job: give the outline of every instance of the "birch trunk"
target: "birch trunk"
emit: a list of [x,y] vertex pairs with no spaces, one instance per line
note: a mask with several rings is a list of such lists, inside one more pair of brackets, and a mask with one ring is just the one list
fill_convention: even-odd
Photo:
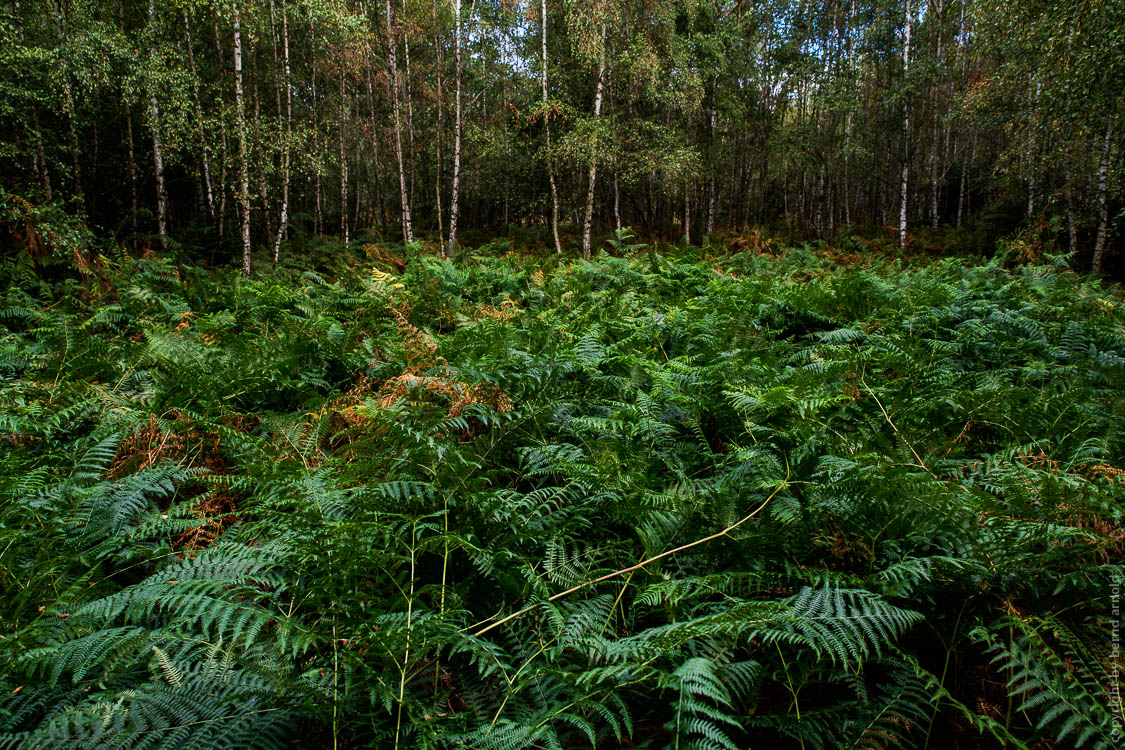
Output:
[[717,115],[714,99],[717,94],[716,86],[713,82],[712,100],[709,113],[709,127],[712,153],[708,189],[708,202],[706,224],[706,233],[709,237],[714,231],[716,208],[716,186],[715,173],[717,160],[715,151]]
[[290,148],[292,133],[292,86],[286,0],[281,0],[282,30],[283,58],[283,70],[285,85],[285,140],[282,153],[282,199],[278,229],[274,244],[273,259],[274,263],[278,262],[281,243],[287,232],[289,201],[289,193],[291,174],[291,153]]
[[[64,71],[61,76],[64,93],[64,107],[66,114],[73,167],[73,177],[75,196],[79,213],[85,213],[86,209],[81,166],[81,160],[75,115],[75,99],[69,74]],[[55,0],[54,5],[55,13],[56,31],[60,44],[64,41],[65,36],[63,25],[63,12],[59,0]]]
[[[220,173],[218,182],[220,193],[218,201],[218,225],[217,230],[220,238],[225,236],[225,224],[227,201],[227,172],[229,156],[229,144],[227,130],[224,124],[219,130],[221,150]],[[225,57],[218,21],[217,14],[213,19],[213,27],[216,51],[216,59],[222,61]],[[219,100],[222,101],[222,89],[220,88]]]
[[[30,111],[32,126],[32,133],[35,143],[34,167],[47,202],[51,202],[53,197],[52,187],[46,159],[41,127],[36,107],[32,104]],[[17,32],[17,38],[22,46],[25,42],[25,34],[19,0],[15,0],[14,7],[14,16]],[[129,142],[130,166],[133,166],[132,156],[132,143],[130,138]],[[135,202],[133,213],[135,225]],[[125,106],[128,113],[128,104],[126,100]]]
[[[253,105],[253,129],[249,138],[249,143],[263,143],[263,131],[260,114],[261,102],[259,91],[259,81],[260,77],[257,73],[258,57],[255,52],[253,35],[251,36],[249,54],[253,67],[250,72],[250,77],[252,81],[251,98]],[[273,235],[270,216],[269,183],[267,177],[266,159],[264,155],[256,160],[258,168],[258,173],[260,204],[260,213],[263,219],[265,236],[269,237]]]
[[[412,92],[412,77],[409,38],[409,25],[405,25],[403,33],[403,40],[405,71],[405,80],[403,86],[406,107],[408,144],[407,161],[408,193],[411,205],[413,206],[415,181],[415,156],[417,152],[415,144],[414,114]],[[407,11],[406,0],[402,0],[402,12],[405,20],[407,17]]]
[[[159,103],[156,93],[156,86],[149,80],[149,109],[153,146],[153,157],[156,186],[157,225],[159,240],[162,250],[167,250],[167,236],[166,217],[167,197],[165,181],[162,143],[160,135],[160,116]],[[150,0],[148,6],[148,20],[150,27],[154,24],[154,2]],[[156,52],[155,48],[152,52],[154,60]]]
[[454,152],[450,214],[450,222],[448,246],[451,252],[455,252],[457,247],[457,232],[459,205],[461,149],[462,145],[462,78],[463,72],[462,43],[461,0],[453,0],[455,20],[454,46],[455,64],[455,77]]
[[1031,112],[1032,124],[1033,128],[1028,151],[1028,193],[1027,214],[1029,219],[1033,218],[1035,211],[1035,202],[1037,186],[1037,139],[1034,127],[1035,121],[1035,113],[1039,106],[1041,98],[1041,80],[1037,80],[1035,89],[1034,102]]
[[620,195],[618,174],[614,174],[614,206],[615,228],[619,235],[623,229],[620,210]]
[[393,121],[400,190],[402,232],[405,242],[410,243],[414,242],[411,217],[411,209],[407,189],[402,142],[402,127],[399,100],[399,83],[396,56],[396,44],[393,31],[393,19],[390,0],[385,0],[386,31],[388,50],[388,61],[393,108]]
[[[597,146],[592,146],[590,154],[590,162],[588,174],[588,183],[583,230],[583,253],[585,257],[589,258],[591,254],[591,238],[594,204],[597,170]],[[600,47],[598,75],[595,92],[594,109],[595,120],[599,119],[602,105],[606,62],[606,24],[602,22],[600,34],[601,38]]]
[[959,228],[961,226],[965,212],[967,196],[969,176],[973,162],[975,161],[976,138],[975,133],[970,140],[970,145],[968,158],[963,161],[958,202],[958,206],[956,226]]
[[1072,254],[1076,252],[1077,248],[1077,228],[1073,192],[1070,173],[1068,168],[1065,176],[1066,182],[1065,193],[1065,197],[1069,239],[1068,252]]
[[1108,172],[1110,149],[1114,123],[1112,116],[1107,126],[1099,165],[1097,201],[1098,209],[1098,229],[1095,243],[1092,267],[1094,272],[1101,272],[1103,263],[1108,230]]
[[691,241],[691,217],[690,194],[690,184],[685,184],[685,188],[683,210],[683,228],[685,243],[690,245]]
[[551,151],[550,115],[547,110],[548,92],[547,79],[548,75],[547,50],[547,7],[546,0],[541,0],[541,53],[542,69],[541,78],[543,113],[544,118],[546,141],[546,156],[552,203],[551,224],[556,253],[561,255],[561,245],[558,228],[559,203],[557,187]]
[[208,149],[204,125],[204,118],[198,88],[194,82],[198,80],[196,73],[189,16],[185,9],[184,15],[185,39],[190,71],[193,83],[192,89],[194,109],[201,149],[201,160],[202,176],[208,209],[211,219],[215,219],[215,211],[214,198],[210,172],[210,165]]
[[437,14],[437,0],[433,0],[432,15],[434,22],[435,73],[437,84],[436,92],[437,114],[437,128],[435,136],[436,145],[435,196],[436,213],[440,256],[444,259],[446,255],[446,247],[443,223],[442,194],[442,168],[443,164],[442,151],[442,146],[444,127],[444,120],[441,47],[438,37]]
[[[127,165],[130,187],[130,206],[131,244],[135,250],[138,231],[137,216],[138,205],[137,184],[137,169],[132,128],[132,118],[131,107],[126,95],[123,100],[125,119],[125,143],[127,151]],[[120,2],[118,7],[120,33],[124,36],[125,32],[124,13],[124,3]]]
[[[908,99],[904,99],[903,152],[903,159],[900,184],[901,200],[899,218],[899,242],[900,248],[905,248],[907,243],[907,222],[909,195],[908,191],[909,183],[909,163],[910,111]],[[909,78],[912,24],[911,9],[911,0],[905,0],[905,32],[903,52],[903,80],[905,85]]]
[[346,123],[347,101],[346,78],[341,75],[338,123],[339,135],[340,185],[340,225],[341,239],[346,247],[350,239],[347,204],[348,192],[348,169],[346,145]]
[[314,26],[312,33],[311,74],[311,99],[310,103],[312,127],[313,158],[315,205],[314,232],[319,235],[323,230],[322,187],[319,133],[319,125],[317,113],[317,79],[316,56],[316,35]]
[[249,180],[249,169],[247,147],[247,138],[244,108],[242,65],[242,44],[239,9],[236,5],[233,9],[233,45],[236,106],[236,118],[239,158],[239,195],[242,256],[242,275],[248,278],[251,268],[250,215]]
[[[938,110],[939,96],[939,87],[934,85],[931,99],[933,111],[932,116],[932,133],[929,158],[931,228],[936,230],[939,225],[939,196],[937,158],[937,146],[939,138],[939,114]],[[943,70],[941,28],[940,24],[943,14],[943,2],[939,0],[936,7],[936,60]]]
[[[130,212],[132,243],[135,249],[136,238],[138,233],[137,213],[138,209],[137,177],[137,167],[135,158],[131,108],[126,100],[124,107],[127,155],[127,165],[130,187]],[[51,195],[48,191],[48,201]],[[46,186],[49,188],[49,181]]]

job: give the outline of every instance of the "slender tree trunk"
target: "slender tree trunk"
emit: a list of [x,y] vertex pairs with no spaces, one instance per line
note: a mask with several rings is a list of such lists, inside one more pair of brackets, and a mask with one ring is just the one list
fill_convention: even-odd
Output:
[[239,158],[239,192],[243,277],[249,277],[251,268],[249,169],[247,147],[247,138],[244,108],[242,65],[242,44],[239,7],[233,7],[233,29],[234,69],[236,104],[236,116]]
[[[32,128],[32,134],[35,144],[34,164],[36,173],[47,202],[52,202],[53,194],[40,123],[37,108],[32,104],[29,109]],[[19,0],[14,1],[14,16],[17,32],[17,38],[22,46],[25,42],[25,35]],[[129,146],[132,155],[132,144],[130,139]],[[125,106],[128,113],[128,104],[126,100]],[[135,205],[134,207],[134,223],[135,221]],[[132,158],[129,165],[133,166]]]
[[137,214],[138,210],[137,167],[135,158],[131,108],[126,100],[124,105],[125,125],[125,139],[127,150],[127,165],[130,187],[130,212],[132,244],[135,250],[138,227]]
[[[931,98],[932,114],[932,133],[929,158],[931,228],[935,230],[939,227],[939,194],[937,160],[937,150],[940,120],[939,113],[939,86],[934,85]],[[944,69],[942,54],[941,20],[943,16],[943,0],[938,0],[936,7],[935,27],[936,41],[936,53],[935,57],[940,67]]]
[[933,117],[933,125],[929,159],[931,228],[936,230],[939,225],[939,195],[937,161],[937,144],[939,133],[937,106],[937,96],[935,92],[933,99],[934,112]]
[[691,205],[690,198],[691,188],[690,183],[685,183],[685,187],[683,207],[683,234],[685,243],[690,245],[691,241]]
[[[227,128],[224,126],[219,128],[221,151],[219,186],[220,193],[218,211],[218,233],[220,237],[225,236],[225,224],[227,200],[227,171],[229,156],[229,143],[227,135]],[[221,61],[225,58],[217,15],[213,21],[213,28],[217,55],[216,59]],[[220,102],[222,99],[222,89],[220,88]]]
[[[588,174],[588,183],[583,231],[583,255],[588,258],[591,254],[591,238],[594,204],[597,170],[597,146],[592,146],[590,154],[590,162]],[[603,96],[606,61],[606,44],[607,28],[605,22],[601,23],[599,64],[594,103],[594,115],[596,121],[600,117]]]
[[620,234],[623,228],[620,209],[620,193],[618,176],[615,172],[614,177],[614,206],[615,228],[618,234]]
[[[137,212],[138,208],[137,179],[137,169],[132,128],[132,115],[128,97],[124,96],[123,101],[125,120],[125,143],[127,151],[127,168],[130,186],[130,206],[131,244],[135,251],[138,232]],[[120,2],[118,7],[119,27],[121,34],[125,36],[124,2]]]
[[[503,202],[503,226],[505,235],[510,234],[510,191],[511,165],[509,121],[506,116],[503,120],[503,139],[505,156],[503,170],[504,177]],[[502,78],[500,95],[501,101],[500,112],[505,113],[509,111],[508,89]],[[508,59],[507,40],[507,34],[502,32],[501,43],[501,59]]]
[[[910,156],[910,112],[908,96],[904,96],[903,157],[901,176],[901,199],[899,219],[899,240],[900,248],[905,248],[907,243],[907,223],[909,196],[908,189],[909,164]],[[911,0],[905,0],[905,32],[903,52],[903,81],[905,87],[909,79],[909,74],[912,26]]]
[[[33,105],[31,111],[32,133],[35,144],[35,161],[37,174],[47,202],[51,202],[53,198],[53,191],[45,151],[41,128],[37,110]],[[132,146],[130,136],[129,150],[132,155]],[[134,166],[131,157],[129,165]],[[135,220],[135,209],[134,211],[134,222]]]
[[347,204],[348,192],[348,169],[346,143],[346,120],[348,96],[346,86],[346,77],[341,74],[339,105],[339,149],[340,171],[340,206],[341,238],[346,247],[350,239]]
[[[160,111],[155,85],[149,80],[149,104],[150,126],[152,132],[154,169],[156,185],[157,226],[159,240],[162,250],[167,250],[167,237],[166,216],[167,196],[165,182],[162,144],[160,130]],[[148,6],[148,21],[151,28],[154,24],[154,17],[155,13],[153,0],[150,0]],[[156,50],[151,51],[155,62]]]
[[1069,239],[1068,251],[1072,254],[1077,251],[1077,228],[1073,192],[1069,167],[1065,176],[1066,181],[1065,194]]
[[850,110],[846,115],[845,124],[845,137],[843,187],[844,221],[846,228],[851,226],[850,168],[850,155],[851,143],[852,121],[853,114]]
[[416,166],[415,162],[416,154],[413,101],[412,92],[412,71],[409,39],[410,33],[407,12],[406,0],[401,2],[403,17],[408,22],[404,25],[403,38],[404,59],[405,67],[405,80],[402,88],[405,99],[408,141],[407,164],[408,192],[411,205],[414,205]]
[[208,209],[212,222],[215,218],[215,211],[214,198],[210,170],[208,147],[204,125],[204,117],[199,94],[194,57],[189,15],[186,9],[183,14],[185,31],[185,39],[190,71],[192,79],[192,89],[195,118],[200,139],[202,176]]
[[561,245],[558,228],[559,208],[558,194],[552,155],[551,154],[550,113],[547,106],[548,97],[547,24],[547,7],[546,0],[541,0],[541,60],[542,64],[541,79],[543,112],[546,141],[546,158],[551,194],[552,207],[551,212],[551,225],[556,253],[561,255]]
[[281,0],[283,59],[283,69],[285,85],[285,140],[282,151],[282,199],[278,229],[274,244],[273,259],[274,263],[278,263],[281,244],[287,232],[289,203],[289,193],[291,174],[292,105],[292,95],[293,91],[291,73],[286,0]]
[[[61,77],[64,91],[64,107],[67,119],[69,140],[73,166],[73,175],[74,189],[78,212],[83,215],[86,211],[86,204],[83,184],[80,152],[76,120],[76,105],[70,75],[64,72]],[[63,11],[60,0],[54,0],[56,31],[60,45],[65,39]]]
[[962,171],[960,185],[956,226],[960,228],[965,213],[968,190],[969,175],[971,171],[972,165],[975,160],[976,140],[975,133],[970,139],[970,145],[968,158],[963,161]]
[[310,101],[313,150],[314,188],[315,198],[314,231],[319,236],[323,231],[322,184],[319,122],[317,104],[317,97],[316,34],[314,26],[312,33],[311,70],[311,97]]
[[414,241],[411,216],[411,208],[408,195],[402,141],[402,126],[399,102],[399,80],[396,59],[396,43],[394,38],[392,8],[390,0],[385,0],[386,33],[388,48],[388,63],[390,74],[389,84],[391,88],[393,109],[393,121],[400,190],[402,231],[405,242],[410,243]]
[[[843,185],[844,219],[846,228],[851,226],[850,169],[850,159],[853,113],[853,105],[849,102],[845,120],[845,129],[844,168]],[[851,0],[846,23],[847,29],[847,54],[849,77],[855,84],[855,70],[853,28],[855,13],[855,0]]]
[[706,233],[709,237],[714,231],[716,213],[716,183],[715,174],[717,167],[716,128],[717,122],[717,115],[715,101],[717,94],[716,85],[713,81],[712,88],[712,99],[709,111],[709,127],[711,154],[711,161],[708,188],[708,199],[706,223]]
[[1097,200],[1098,212],[1098,226],[1092,263],[1093,272],[1101,272],[1103,263],[1108,231],[1108,176],[1109,160],[1112,136],[1115,119],[1111,116],[1106,128],[1101,156],[1099,164]]
[[[251,90],[253,106],[253,129],[251,134],[250,143],[262,144],[264,131],[261,124],[259,85],[260,76],[256,74],[260,58],[255,53],[253,38],[250,40],[250,59],[253,66],[250,72],[252,84]],[[269,190],[269,183],[267,177],[267,160],[263,154],[261,158],[255,160],[258,167],[259,193],[261,201],[261,215],[264,223],[265,237],[269,237],[273,235],[270,211]]]
[[1029,219],[1033,218],[1035,211],[1035,202],[1037,187],[1037,148],[1036,125],[1036,112],[1039,106],[1041,97],[1041,80],[1036,80],[1034,99],[1034,104],[1028,116],[1031,120],[1032,130],[1027,156],[1028,160],[1028,191],[1027,214]]
[[459,204],[461,151],[462,143],[462,80],[463,74],[461,0],[453,0],[455,28],[454,39],[455,71],[455,98],[453,172],[452,177],[452,190],[450,210],[449,249],[455,253],[457,246],[457,231]]
[[434,0],[433,8],[435,61],[437,116],[437,125],[435,137],[436,152],[435,179],[435,194],[436,216],[438,227],[439,255],[444,259],[446,255],[446,247],[443,223],[442,197],[443,169],[442,147],[444,128],[444,109],[443,105],[444,91],[442,80],[442,65],[441,46],[438,36],[437,11],[437,4],[438,0]]

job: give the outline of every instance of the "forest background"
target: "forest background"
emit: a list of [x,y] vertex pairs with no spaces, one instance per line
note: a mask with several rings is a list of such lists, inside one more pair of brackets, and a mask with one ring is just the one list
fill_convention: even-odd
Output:
[[118,0],[10,0],[0,18],[0,208],[18,244],[88,254],[112,247],[170,249],[218,263],[276,259],[288,239],[423,241],[433,253],[504,237],[517,245],[586,252],[624,226],[645,237],[696,243],[715,234],[744,235],[759,226],[790,241],[858,236],[939,252],[992,252],[998,237],[1040,249],[1045,241],[1081,256],[1076,266],[1104,271],[1119,229],[1122,201],[1120,117],[1125,90],[1125,3],[1115,1],[887,0],[494,1],[385,0],[365,3],[330,0],[122,2]]

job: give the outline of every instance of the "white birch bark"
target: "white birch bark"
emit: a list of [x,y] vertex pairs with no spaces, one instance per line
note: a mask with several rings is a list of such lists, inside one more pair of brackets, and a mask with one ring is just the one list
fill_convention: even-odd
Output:
[[1114,123],[1112,116],[1107,125],[1099,166],[1097,199],[1098,213],[1098,229],[1096,237],[1092,266],[1094,272],[1101,272],[1103,263],[1108,230],[1108,171],[1110,150]]
[[541,60],[542,64],[541,81],[547,156],[547,164],[552,203],[551,224],[556,253],[560,255],[562,251],[558,228],[559,204],[557,187],[551,150],[550,114],[547,110],[548,95],[547,28],[547,7],[546,0],[541,0]]
[[[909,163],[910,149],[909,145],[910,129],[910,111],[908,98],[904,98],[903,110],[904,114],[903,137],[903,158],[900,187],[901,200],[899,218],[899,242],[900,248],[905,248],[907,243],[907,222],[909,195]],[[909,75],[912,25],[911,0],[905,0],[905,22],[903,56],[904,69],[903,74],[904,85],[908,81]]]
[[[150,126],[152,134],[154,171],[156,186],[157,227],[159,240],[162,250],[167,250],[167,233],[166,220],[167,198],[164,170],[163,151],[160,130],[160,111],[156,88],[150,80],[148,85],[149,93],[149,106]],[[149,0],[147,15],[150,28],[153,24],[155,12],[153,0]],[[152,57],[155,64],[155,50],[152,50]]]
[[[594,204],[597,170],[597,159],[596,146],[592,146],[590,154],[590,163],[588,173],[588,183],[583,230],[583,255],[588,258],[591,254],[591,238]],[[600,118],[603,97],[606,62],[606,23],[601,23],[599,65],[594,104],[594,115],[595,121]]]
[[243,89],[242,62],[242,41],[239,9],[236,5],[233,9],[233,25],[234,69],[236,104],[236,118],[239,160],[239,188],[240,220],[242,255],[242,273],[244,277],[249,277],[251,269],[250,217],[249,171]]
[[462,76],[463,72],[462,39],[461,0],[453,0],[455,22],[454,45],[456,79],[455,84],[454,143],[453,159],[452,190],[450,209],[450,221],[448,246],[453,253],[457,250],[457,231],[459,207],[461,151],[462,141]]
[[392,10],[390,0],[385,0],[386,33],[388,49],[388,65],[390,73],[390,85],[392,92],[393,125],[399,177],[402,231],[405,242],[410,243],[414,241],[411,216],[411,210],[406,181],[402,139],[402,126],[399,99],[399,82],[396,58],[396,43],[394,39]]
[[286,0],[281,0],[283,59],[283,70],[285,82],[286,103],[285,120],[285,141],[282,154],[282,198],[278,230],[274,241],[273,262],[278,262],[281,243],[287,232],[291,170],[292,104],[292,86]]

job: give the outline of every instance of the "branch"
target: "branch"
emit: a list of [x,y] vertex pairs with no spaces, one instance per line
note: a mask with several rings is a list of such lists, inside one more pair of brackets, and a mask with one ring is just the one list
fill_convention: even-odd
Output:
[[786,477],[756,509],[735,523],[718,532],[656,555],[631,566],[614,571],[555,594],[544,601],[534,603],[471,634],[477,638],[497,627],[517,618],[535,609],[545,603],[556,601],[588,587],[642,568],[651,563],[727,535],[754,517],[769,504],[772,499],[788,484],[791,476],[790,466],[786,457]]

